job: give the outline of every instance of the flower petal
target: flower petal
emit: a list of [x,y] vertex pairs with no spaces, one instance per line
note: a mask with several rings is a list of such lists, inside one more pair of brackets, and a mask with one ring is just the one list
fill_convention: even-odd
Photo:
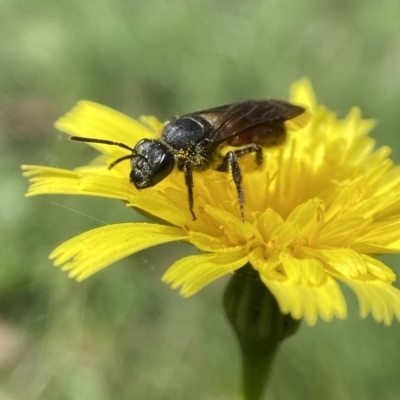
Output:
[[324,283],[320,285],[303,285],[291,279],[283,280],[272,279],[267,274],[261,274],[261,278],[265,284],[275,297],[283,314],[290,313],[294,319],[298,319],[305,318],[309,325],[313,325],[317,322],[318,315],[325,320],[329,321],[335,316],[342,319],[346,318],[347,312],[346,303],[339,286],[333,277],[328,276]]
[[286,249],[280,253],[280,259],[284,272],[288,279],[301,285],[319,285],[323,284],[327,280],[327,276],[322,264],[318,259],[314,258],[297,258],[292,255],[288,249]]
[[328,265],[346,278],[355,278],[368,272],[367,264],[361,255],[353,250],[344,248],[325,250],[327,249],[320,249],[302,248],[302,252],[311,256],[315,257]]
[[[133,146],[141,139],[148,137],[154,136],[154,131],[148,128],[137,121],[108,107],[89,101],[80,101],[74,109],[55,123],[55,127],[60,130],[71,135],[93,138],[104,139],[124,143],[129,146]],[[102,144],[96,144],[90,143],[91,146],[107,154],[112,153],[116,147]]]
[[368,271],[368,273],[372,275],[376,278],[380,279],[384,282],[388,283],[392,283],[396,280],[396,276],[394,272],[387,266],[382,262],[374,258],[367,255],[361,254],[362,257],[366,263]]
[[228,212],[224,210],[219,209],[215,207],[207,205],[205,208],[205,212],[213,218],[219,226],[219,227],[230,240],[234,245],[240,245],[247,242],[257,240],[261,242],[262,238],[259,232],[255,227],[255,226],[245,221],[243,222],[237,217]]
[[298,235],[300,239],[307,239],[308,244],[313,245],[318,237],[324,221],[324,202],[317,198],[315,198],[304,203],[295,208],[288,218],[286,223],[292,223],[296,225],[298,229]]
[[290,97],[292,102],[302,105],[313,111],[317,108],[317,103],[315,93],[310,81],[307,77],[297,81],[291,86],[290,91]]
[[284,220],[273,208],[268,208],[258,216],[254,218],[257,226],[262,235],[265,242],[269,240],[274,231],[280,226],[284,224]]
[[171,284],[173,290],[181,286],[181,295],[185,297],[191,296],[210,283],[219,278],[227,274],[231,273],[245,265],[248,261],[248,257],[243,250],[238,250],[234,252],[230,252],[213,254],[204,254],[185,257],[174,264],[168,269],[162,278],[163,282]]
[[95,273],[117,261],[139,251],[159,244],[186,239],[183,229],[154,224],[142,223],[126,223],[120,224],[109,225],[92,230],[77,236],[65,242],[54,250],[50,255],[50,259],[54,259],[54,266],[62,266],[62,270],[69,270],[69,277],[82,281]]
[[209,235],[201,232],[189,230],[188,235],[190,242],[199,249],[206,252],[218,252],[237,251],[245,246],[233,246],[229,239],[224,235],[217,236],[213,235]]
[[31,184],[28,191],[27,196],[46,194],[73,194],[97,196],[127,200],[129,191],[129,182],[118,176],[114,176],[104,169],[100,170],[95,174],[91,171],[86,174],[62,169],[47,167],[23,165],[24,176],[28,176]]
[[392,322],[393,318],[396,317],[400,322],[400,290],[389,284],[388,284],[371,276],[363,280],[338,278],[351,288],[357,296],[359,303],[361,317],[364,318],[371,313],[374,319],[379,322],[384,322],[385,325],[389,326]]

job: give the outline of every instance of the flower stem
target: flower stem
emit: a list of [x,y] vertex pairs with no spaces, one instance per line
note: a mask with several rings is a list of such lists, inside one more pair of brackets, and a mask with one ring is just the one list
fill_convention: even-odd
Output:
[[259,278],[257,272],[249,266],[245,266],[234,274],[226,288],[223,301],[226,314],[237,336],[242,354],[242,383],[239,400],[262,400],[270,374],[275,354],[281,341],[285,338],[295,333],[301,321],[294,320],[290,315],[281,314],[276,300]]
[[242,385],[239,397],[239,400],[258,400],[262,399],[269,376],[272,369],[272,363],[278,347],[275,345],[264,347],[255,346],[251,343],[246,344],[241,341],[242,363],[243,374],[242,379]]

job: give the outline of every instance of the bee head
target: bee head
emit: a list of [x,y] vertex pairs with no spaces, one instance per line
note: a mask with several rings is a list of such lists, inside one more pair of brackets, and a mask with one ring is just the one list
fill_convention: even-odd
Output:
[[131,164],[130,181],[134,184],[137,189],[143,189],[155,186],[169,175],[173,171],[175,159],[173,155],[166,145],[157,140],[143,139],[137,143],[133,151],[131,159]]

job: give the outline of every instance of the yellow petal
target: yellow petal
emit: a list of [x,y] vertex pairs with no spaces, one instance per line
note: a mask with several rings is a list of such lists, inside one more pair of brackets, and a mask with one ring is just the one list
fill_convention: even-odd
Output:
[[171,284],[172,288],[182,287],[180,293],[185,297],[189,297],[197,292],[201,289],[215,280],[227,274],[232,273],[243,266],[248,262],[248,258],[243,250],[238,250],[233,252],[210,254],[204,254],[185,257],[174,264],[168,269],[162,278],[163,282]]
[[367,267],[368,273],[381,280],[387,283],[392,283],[396,280],[396,276],[394,272],[382,262],[374,258],[367,255],[361,254],[362,257],[366,263]]
[[348,278],[354,278],[358,276],[366,274],[368,270],[367,264],[361,255],[351,249],[342,248],[329,250],[321,249],[302,248],[302,252],[323,261],[337,272]]
[[315,93],[313,88],[309,79],[305,78],[297,81],[291,86],[290,93],[290,97],[292,102],[306,107],[307,108],[312,111],[316,110],[317,104]]
[[[255,270],[259,271],[261,274],[265,272],[271,273],[276,270],[276,268],[281,262],[279,257],[280,253],[277,251],[272,254],[266,258],[263,249],[260,247],[253,250],[249,255],[249,261]],[[278,278],[285,279],[283,274],[277,272],[275,277]]]
[[352,279],[352,280],[338,278],[346,284],[356,293],[359,303],[361,317],[365,318],[367,316],[371,313],[374,319],[379,322],[384,322],[385,325],[390,325],[395,316],[400,321],[400,290],[391,285],[371,277],[369,279],[361,280]]
[[262,235],[265,242],[269,240],[275,230],[280,226],[284,224],[284,220],[276,211],[271,208],[267,208],[265,211],[255,218],[255,222],[257,225]]
[[[56,128],[68,134],[77,136],[110,140],[124,143],[131,147],[135,145],[139,140],[154,135],[153,131],[135,120],[108,107],[89,101],[80,101],[73,110],[58,120],[55,124]],[[102,144],[91,144],[90,145],[107,154],[114,151],[116,147]],[[121,149],[122,153],[127,150]]]
[[170,224],[178,226],[184,226],[188,218],[188,212],[186,208],[185,209],[177,210],[174,206],[169,203],[168,199],[158,195],[159,193],[151,188],[146,190],[146,196],[141,193],[129,196],[129,202],[128,206],[139,210],[156,220],[168,221]]
[[297,283],[303,285],[321,285],[327,280],[327,275],[324,269],[322,263],[318,259],[312,258],[304,258],[302,259],[294,257],[287,248],[286,250],[280,253],[280,259],[285,273],[289,280]]
[[272,233],[271,237],[271,241],[273,242],[276,249],[283,250],[288,247],[292,245],[294,241],[298,238],[298,228],[295,224],[286,222],[280,226]]
[[372,221],[361,217],[347,216],[343,217],[339,217],[326,225],[321,229],[320,240],[321,245],[326,244],[330,246],[340,247],[347,247],[351,245],[356,251],[356,249],[353,243],[354,237],[362,239],[362,235],[357,236],[359,232],[363,232],[370,225]]
[[317,198],[315,198],[304,203],[295,208],[288,218],[286,223],[292,223],[296,225],[299,237],[308,239],[308,245],[314,244],[314,243],[318,237],[324,221],[324,202]]
[[250,240],[254,240],[256,239],[260,241],[263,240],[258,230],[251,224],[245,221],[243,222],[237,217],[226,211],[210,206],[206,206],[205,211],[220,225],[220,229],[224,232],[233,244],[238,245],[245,243]]
[[354,241],[358,244],[362,244],[366,243],[375,244],[379,243],[381,245],[394,246],[395,248],[396,244],[400,242],[399,233],[400,225],[400,221],[395,221],[397,222],[383,224],[376,229],[371,229],[368,233],[364,234],[361,238],[358,238]]
[[342,319],[346,318],[347,312],[346,304],[342,293],[336,281],[332,277],[328,276],[324,283],[318,286],[304,285],[289,279],[283,281],[269,278],[268,274],[260,274],[261,278],[264,283],[276,298],[282,313],[286,314],[289,313],[293,318],[298,319],[305,318],[308,325],[313,325],[316,323],[318,316],[327,321],[331,320],[335,316]]
[[186,239],[183,229],[154,224],[140,223],[127,223],[121,224],[109,225],[92,230],[77,236],[65,242],[54,250],[50,255],[50,259],[54,259],[54,266],[62,266],[62,270],[69,270],[69,277],[82,281],[95,273],[117,261],[139,251],[159,244]]
[[188,235],[190,242],[199,249],[206,252],[218,252],[235,251],[239,250],[245,246],[232,246],[232,244],[226,236],[224,235],[215,236],[191,230],[188,230]]
[[343,135],[351,140],[352,138],[357,137],[361,137],[367,135],[377,124],[376,120],[372,119],[362,119],[361,114],[361,110],[357,107],[353,107],[348,114],[344,122],[344,130]]
[[92,170],[91,173],[84,174],[72,171],[55,168],[25,165],[23,164],[24,176],[28,176],[31,184],[28,191],[27,196],[46,194],[74,194],[96,196],[127,200],[130,190],[128,181],[118,176],[114,176],[104,169],[94,174]]

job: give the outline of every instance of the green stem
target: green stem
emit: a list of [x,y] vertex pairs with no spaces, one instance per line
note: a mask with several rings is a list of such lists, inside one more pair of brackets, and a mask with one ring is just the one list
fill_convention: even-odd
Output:
[[242,352],[242,383],[239,400],[262,400],[272,368],[272,364],[280,342],[297,331],[300,321],[295,320],[289,315],[281,314],[276,300],[259,278],[258,273],[249,266],[245,266],[234,274],[226,288],[223,301],[226,314],[236,334]]
[[239,400],[261,400],[263,396],[270,373],[272,369],[272,365],[278,346],[262,346],[261,348],[251,343],[245,343],[241,342],[242,362],[242,385],[239,397]]

